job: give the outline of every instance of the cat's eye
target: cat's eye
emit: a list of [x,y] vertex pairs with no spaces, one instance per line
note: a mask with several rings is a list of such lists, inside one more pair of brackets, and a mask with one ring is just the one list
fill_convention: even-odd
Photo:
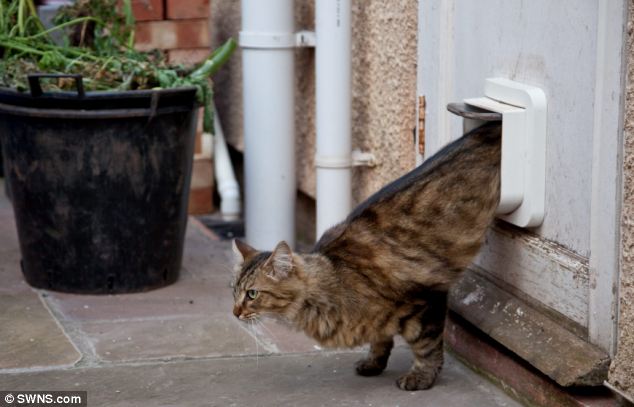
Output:
[[259,292],[257,290],[251,289],[247,291],[247,297],[252,300],[255,300],[258,296]]

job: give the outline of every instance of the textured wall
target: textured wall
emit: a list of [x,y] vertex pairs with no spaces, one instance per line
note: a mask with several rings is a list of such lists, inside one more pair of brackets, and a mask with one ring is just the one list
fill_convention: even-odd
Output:
[[[417,46],[416,42],[418,1],[395,0],[387,6],[383,0],[355,0],[353,4],[353,75],[353,146],[373,152],[378,159],[379,165],[373,168],[354,168],[353,195],[357,203],[389,181],[413,168],[415,161],[413,138],[416,110],[416,76]],[[314,129],[314,51],[310,49],[301,49],[296,51],[296,122],[298,162],[297,172],[300,189],[313,197],[315,192],[315,176],[313,164],[315,134]],[[241,64],[240,57],[236,54],[228,69],[224,69],[216,78],[216,101],[228,139],[237,148],[242,149],[242,125]],[[215,46],[229,36],[237,37],[240,26],[240,2],[233,0],[213,0],[212,5],[212,33]],[[296,20],[298,29],[314,29],[314,15],[313,2],[296,2]]]
[[622,201],[621,234],[621,261],[619,303],[619,332],[617,353],[614,359],[610,370],[609,381],[614,385],[634,398],[634,2],[630,1],[627,31],[627,41],[625,51],[627,55],[624,126],[623,188]]

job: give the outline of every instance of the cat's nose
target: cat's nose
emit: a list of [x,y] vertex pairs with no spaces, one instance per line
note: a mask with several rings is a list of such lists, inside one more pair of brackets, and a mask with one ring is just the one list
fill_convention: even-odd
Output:
[[235,316],[239,318],[242,313],[242,310],[240,306],[238,305],[234,305],[233,310],[234,317]]

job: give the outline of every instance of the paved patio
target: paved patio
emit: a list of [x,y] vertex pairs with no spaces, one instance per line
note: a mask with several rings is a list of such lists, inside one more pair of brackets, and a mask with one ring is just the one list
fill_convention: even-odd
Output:
[[252,330],[231,315],[231,251],[229,242],[220,240],[195,220],[189,219],[182,275],[175,285],[147,293],[103,296],[72,295],[32,289],[23,281],[19,267],[20,256],[12,210],[4,194],[0,193],[0,380],[0,390],[87,390],[89,406],[444,406],[519,406],[499,389],[464,366],[448,355],[445,367],[435,387],[428,391],[406,392],[397,389],[394,383],[399,374],[407,369],[411,361],[409,351],[402,345],[398,346],[386,372],[378,377],[364,378],[354,375],[353,364],[361,355],[359,351],[324,351],[306,337],[273,323]]

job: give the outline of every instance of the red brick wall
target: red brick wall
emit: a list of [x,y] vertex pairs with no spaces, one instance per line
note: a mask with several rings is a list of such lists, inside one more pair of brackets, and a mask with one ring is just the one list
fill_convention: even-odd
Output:
[[133,0],[131,1],[133,12],[137,21],[143,21],[162,20],[164,17],[164,7],[163,0]]
[[208,17],[209,11],[209,0],[166,0],[167,18],[172,19],[186,19],[203,18]]
[[171,63],[195,64],[205,59],[210,54],[209,11],[209,0],[132,0],[133,11],[137,20],[135,41],[137,49],[142,50],[162,49],[166,52]]

